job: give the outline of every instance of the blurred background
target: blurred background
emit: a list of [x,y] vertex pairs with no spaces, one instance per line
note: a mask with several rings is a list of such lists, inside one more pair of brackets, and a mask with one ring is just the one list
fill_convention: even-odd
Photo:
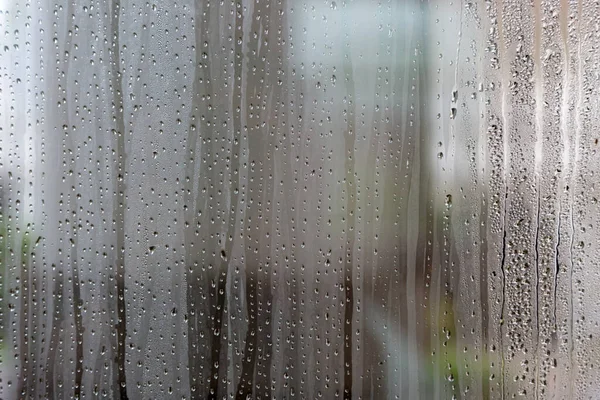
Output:
[[597,397],[600,373],[598,273],[598,116],[600,5],[588,0],[457,0],[372,0],[95,1],[0,0],[0,398],[379,399],[588,399]]

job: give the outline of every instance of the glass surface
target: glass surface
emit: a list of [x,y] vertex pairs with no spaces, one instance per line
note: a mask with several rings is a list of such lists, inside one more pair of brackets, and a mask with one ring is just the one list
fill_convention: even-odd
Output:
[[599,148],[600,133],[600,4],[591,0],[121,0],[0,0],[0,398],[5,399],[444,399],[594,399],[600,397],[600,267]]

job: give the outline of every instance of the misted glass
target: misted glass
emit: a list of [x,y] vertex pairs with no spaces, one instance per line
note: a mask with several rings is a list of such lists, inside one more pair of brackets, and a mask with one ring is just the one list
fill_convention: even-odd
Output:
[[0,398],[5,399],[485,399],[594,399],[600,397],[600,205],[600,45],[600,3],[585,0],[0,0]]

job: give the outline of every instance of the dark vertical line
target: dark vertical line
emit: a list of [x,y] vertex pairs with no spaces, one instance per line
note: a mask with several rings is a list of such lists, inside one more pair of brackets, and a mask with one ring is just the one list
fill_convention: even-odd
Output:
[[[571,82],[569,78],[571,66],[569,39],[569,29],[568,25],[570,8],[568,0],[560,0],[560,7],[559,11],[560,19],[560,32],[562,41],[564,56],[564,66],[562,75],[563,77],[563,85],[561,94],[562,102],[560,111],[561,125],[561,132],[564,138],[568,134],[566,129],[568,125],[568,114],[569,89]],[[554,291],[554,310],[553,314],[554,322],[554,329],[555,341],[558,335],[558,320],[557,322],[558,295],[557,291],[559,282],[560,264],[561,227],[562,223],[562,193],[564,189],[562,182],[559,185],[560,191],[558,194],[558,208],[557,241],[555,251],[555,268]],[[566,180],[569,166],[561,164],[561,174],[559,177],[561,181]],[[569,148],[564,147],[563,151],[568,154]],[[564,173],[562,168],[567,169]]]
[[[31,320],[32,328],[32,340],[35,347],[36,343],[45,342],[44,339],[38,339],[44,336],[45,332],[40,332],[39,321],[40,317],[44,315],[42,310],[43,310],[45,303],[45,293],[43,290],[43,277],[41,278],[42,282],[39,282],[38,273],[36,266],[36,256],[33,250],[29,253],[31,265],[32,284],[31,287],[31,300],[33,307]],[[32,370],[32,383],[30,390],[30,396],[33,398],[40,397],[40,383],[43,381],[38,372],[38,366],[36,365]],[[30,235],[30,245],[31,249],[36,248],[37,239],[34,238],[33,224],[31,224],[31,230],[28,231]],[[36,346],[36,360],[40,357],[44,350],[38,346]]]
[[483,240],[479,249],[481,253],[480,256],[480,279],[479,286],[480,292],[482,340],[481,378],[482,388],[482,400],[488,400],[490,396],[489,391],[490,372],[489,353],[489,338],[488,325],[489,321],[488,286],[488,266],[487,247],[489,244],[487,233],[488,220],[489,216],[487,203],[482,195],[481,206],[481,221],[485,223],[480,224],[480,236]]
[[[73,280],[72,284],[73,296],[73,309],[75,324],[75,354],[76,358],[75,363],[75,374],[74,397],[78,400],[81,396],[83,369],[83,331],[82,316],[81,312],[82,304],[79,279],[78,264],[76,258],[76,243],[74,241],[71,253],[71,257]],[[75,237],[76,233],[72,232]]]
[[[218,398],[222,341],[220,332],[222,328],[226,294],[227,273],[233,246],[233,236],[235,231],[236,211],[238,200],[238,189],[237,185],[232,191],[231,197],[226,240],[224,248],[220,250],[221,258],[217,270],[217,284],[211,287],[210,299],[214,302],[213,338],[211,350],[211,368],[209,400]],[[233,125],[232,164],[230,171],[229,183],[233,184],[236,174],[239,183],[239,164],[240,138],[242,130],[241,115],[241,99],[243,64],[243,54],[242,50],[244,17],[242,4],[238,2],[234,11],[235,24],[234,65],[234,83],[232,103]]]
[[112,11],[111,26],[111,32],[113,36],[112,49],[112,73],[111,80],[113,99],[112,105],[116,127],[115,133],[117,142],[116,193],[116,204],[114,205],[113,216],[116,227],[116,248],[117,252],[115,274],[117,293],[117,319],[116,323],[117,349],[116,361],[117,365],[117,382],[119,395],[121,400],[127,400],[125,359],[126,351],[125,345],[126,339],[126,314],[125,291],[125,259],[124,255],[125,247],[124,229],[125,225],[125,166],[126,162],[125,141],[125,130],[123,110],[122,78],[120,68],[120,34],[119,30],[120,20],[120,3],[116,2]]
[[93,372],[92,393],[95,395],[100,392],[100,387],[106,384],[106,382],[103,378],[104,373],[103,372],[103,356],[106,350],[102,343],[104,341],[100,341],[98,348],[96,350],[99,356],[96,359]]
[[[63,326],[62,309],[63,305],[64,287],[63,276],[66,266],[61,263],[57,281],[59,291],[58,296],[55,292],[55,305],[53,313],[52,330],[48,360],[50,368],[46,370],[46,376],[47,392],[53,394],[48,398],[61,397],[63,390],[59,384],[58,394],[54,394],[56,378],[54,371],[55,364],[56,348],[61,342],[60,338]],[[71,38],[71,18],[73,14],[73,5],[70,1],[65,8],[65,31],[63,61],[64,65],[62,77],[64,77],[64,90],[68,92],[68,82],[70,66],[69,60],[72,55],[73,46]],[[81,382],[81,376],[78,372],[79,360],[83,358],[83,349],[77,345],[79,337],[80,327],[77,318],[76,310],[74,310],[75,328],[75,369],[74,398],[80,394]],[[75,291],[75,286],[78,282],[77,275],[77,264],[73,257],[76,251],[69,240],[67,245],[71,247],[70,255],[71,259],[71,267],[73,275],[73,298],[74,306],[80,300],[79,291]],[[67,157],[65,145],[72,147],[71,133],[67,130],[62,140],[63,152],[63,157]],[[65,214],[64,225],[65,229],[70,229],[74,237],[73,226],[68,210],[60,210]],[[72,184],[67,195],[74,213],[77,207],[73,205],[72,192],[75,187],[74,176],[67,180]],[[70,102],[64,112],[66,114],[64,119],[66,128],[70,130],[69,111]],[[73,169],[74,160],[71,156],[69,166]],[[62,80],[59,76],[59,88]],[[63,182],[66,177],[63,170]],[[63,370],[57,367],[58,372]]]
[[[508,149],[508,133],[506,133],[508,122],[506,99],[507,93],[507,89],[509,85],[508,68],[504,68],[501,62],[500,69],[501,73],[500,82],[500,86],[502,90],[501,99],[501,109],[499,110],[502,116],[502,129],[503,157],[504,167],[503,171],[504,175],[505,196],[502,215],[502,251],[500,263],[501,283],[502,288],[501,293],[500,318],[499,334],[500,350],[500,382],[501,400],[505,400],[505,354],[503,329],[505,325],[504,319],[506,298],[506,273],[505,266],[507,247],[507,233],[506,220],[508,191],[509,185],[507,175],[507,170],[509,162]],[[497,20],[495,23],[497,30],[498,54],[499,60],[503,60],[503,52],[508,52],[506,40],[503,3],[502,0],[495,0],[494,8],[496,9]]]
[[[373,112],[371,120],[372,127],[368,143],[365,170],[365,196],[362,197],[363,208],[368,219],[364,230],[366,258],[363,269],[365,278],[369,278],[363,289],[363,295],[366,303],[371,303],[371,307],[377,310],[378,319],[371,319],[371,323],[390,325],[389,312],[395,307],[386,303],[390,286],[391,276],[386,261],[391,249],[383,247],[375,248],[374,234],[376,217],[381,211],[374,206],[375,190],[380,179],[376,173],[377,158],[385,128],[382,117],[384,105],[379,103],[380,99],[378,95],[383,89],[380,84],[383,80],[384,68],[378,68],[375,77],[376,86],[371,104],[379,106]],[[369,348],[368,370],[367,374],[369,382],[377,382],[371,391],[371,396],[377,398],[383,398],[388,396],[388,384],[390,380],[386,371],[388,367],[386,352],[391,351],[389,343],[386,343],[387,338],[378,338],[374,335],[365,335],[365,348]],[[382,29],[378,35],[378,40],[375,64],[379,65],[386,60],[387,33]],[[384,222],[382,230],[388,228],[390,224]],[[387,172],[385,169],[383,179],[386,183]],[[387,309],[388,313],[380,312],[382,308]],[[400,377],[405,379],[405,373]],[[386,203],[384,199],[384,212]]]
[[[72,276],[73,310],[75,337],[75,365],[74,398],[79,399],[81,395],[81,389],[83,373],[83,331],[81,309],[81,299],[77,253],[77,225],[76,221],[77,205],[77,200],[75,195],[76,185],[76,176],[74,173],[67,179],[71,183],[71,187],[67,188],[68,192],[69,205],[71,210],[65,217],[64,226],[71,235],[65,245],[70,247],[69,257]],[[73,136],[74,132],[69,131],[65,139],[67,147],[69,151],[74,151]],[[67,39],[66,47],[70,58],[72,55],[73,45],[72,40]],[[75,159],[72,155],[69,160],[70,171],[75,171],[77,166]],[[67,18],[70,20],[73,13],[73,5],[70,1],[67,7]],[[70,60],[66,58],[65,79],[69,79]],[[72,126],[68,108],[66,118],[68,129]],[[69,97],[68,88],[68,82],[66,82],[67,92],[67,98]],[[70,26],[66,25],[69,32]],[[66,158],[67,153],[63,154]],[[68,38],[72,36],[68,34]]]
[[[488,232],[490,224],[490,214],[493,212],[489,208],[488,202],[490,193],[489,188],[493,180],[493,172],[488,177],[488,169],[492,170],[490,159],[491,154],[489,147],[487,135],[480,133],[478,142],[480,150],[483,154],[481,166],[479,166],[481,179],[479,180],[481,191],[475,191],[480,197],[479,202],[480,206],[479,229],[480,244],[478,248],[479,254],[479,295],[481,315],[481,342],[480,351],[481,357],[480,364],[480,381],[482,390],[481,395],[483,400],[489,400],[490,396],[490,382],[491,370],[489,353],[490,349],[489,330],[490,311],[489,306],[489,280],[488,249],[491,241]],[[486,105],[486,99],[489,96],[478,96],[479,100],[479,105],[478,107],[482,114],[490,114]],[[478,71],[483,77],[485,74],[485,69],[482,57]],[[478,41],[478,46],[482,46],[486,39],[483,35]],[[486,32],[483,27],[477,26],[481,32]]]
[[[261,10],[261,14],[265,13],[262,30],[269,44],[262,42],[258,56],[262,60],[266,60],[264,73],[266,85],[262,88],[268,88],[268,95],[263,94],[261,98],[268,122],[261,135],[267,140],[260,148],[265,154],[261,156],[266,183],[263,192],[263,226],[266,231],[260,234],[267,244],[260,247],[266,250],[266,257],[261,257],[261,261],[262,279],[259,279],[259,288],[261,293],[259,304],[259,315],[262,327],[258,330],[262,353],[256,374],[261,378],[257,385],[262,384],[262,392],[257,392],[257,397],[268,399],[272,397],[271,390],[272,334],[273,318],[272,314],[273,296],[273,269],[275,265],[271,263],[270,242],[273,235],[272,228],[273,207],[275,203],[274,178],[274,151],[273,138],[277,133],[277,123],[271,122],[280,120],[279,114],[281,105],[281,87],[278,83],[279,64],[282,57],[282,45],[278,39],[277,33],[280,29],[286,14],[280,12],[274,7],[270,6]],[[275,28],[271,30],[271,16],[275,19],[274,24]]]
[[[571,369],[570,368],[571,375],[569,381],[569,392],[570,398],[573,398],[573,382],[575,378],[573,373],[574,367],[573,367],[574,345],[575,347],[574,338],[574,309],[573,302],[574,304],[573,291],[573,272],[575,265],[573,258],[574,238],[575,234],[574,213],[573,213],[575,198],[571,194],[570,215],[570,223],[571,227],[569,249],[570,268],[569,269],[569,297],[570,301],[569,336],[569,361]],[[572,176],[575,176],[574,172]],[[569,188],[567,185],[567,191]],[[576,148],[575,152],[577,152]]]
[[[542,221],[540,220],[541,208],[541,187],[540,183],[542,179],[539,175],[543,173],[544,145],[540,144],[539,168],[541,172],[534,167],[535,180],[534,182],[537,193],[536,218],[536,227],[534,240],[535,264],[535,292],[533,301],[535,309],[535,353],[533,356],[535,360],[534,371],[534,397],[539,399],[539,384],[540,368],[545,368],[541,365],[540,348],[540,317],[544,318],[545,316],[541,315],[539,305],[540,271],[539,237]],[[542,7],[541,0],[534,0],[533,9],[534,20],[533,57],[533,74],[535,81],[533,89],[533,96],[536,101],[534,109],[535,115],[533,119],[534,123],[535,132],[538,137],[538,141],[543,138],[544,130],[543,126],[544,116],[542,106],[545,97],[544,92],[543,62],[541,53],[543,40],[542,27]],[[537,156],[534,154],[534,163],[538,163]]]
[[256,278],[254,272],[252,270],[247,271],[246,284],[246,300],[248,316],[248,324],[242,363],[242,371],[236,394],[236,400],[244,400],[252,397],[252,382],[254,375],[254,368],[256,357],[256,331],[257,327],[256,312]]
[[[259,317],[262,317],[263,302],[270,303],[271,294],[270,279],[267,278],[267,287],[259,293],[258,288],[262,288],[257,271],[263,271],[260,275],[268,274],[269,266],[266,262],[265,251],[268,247],[265,242],[265,230],[269,226],[263,221],[269,217],[266,213],[271,177],[264,179],[263,173],[271,168],[272,159],[267,150],[270,146],[269,133],[260,128],[258,122],[252,121],[251,116],[257,113],[254,108],[270,110],[266,95],[263,91],[267,86],[266,72],[267,46],[257,40],[248,42],[248,58],[249,68],[255,72],[249,73],[246,84],[245,102],[248,133],[248,152],[249,162],[247,200],[245,256],[246,284],[246,299],[248,319],[241,375],[235,399],[241,400],[251,397],[264,398],[259,392],[254,393],[252,384],[255,373],[259,377],[263,365],[257,366],[258,338],[268,353],[270,345],[269,321],[270,313],[266,313],[264,324],[259,330]],[[250,34],[262,38],[269,29],[269,11],[264,2],[256,1],[252,21]],[[256,388],[261,389],[260,380],[269,387],[271,383],[257,378]],[[271,85],[268,99],[273,94]],[[257,237],[253,236],[255,230]]]
[[[578,41],[577,46],[578,80],[578,96],[576,104],[576,127],[572,174],[571,176],[572,186],[569,193],[570,199],[570,218],[571,230],[569,250],[570,256],[569,283],[570,312],[569,325],[569,355],[570,367],[569,392],[570,398],[573,398],[576,378],[574,371],[573,360],[575,355],[574,324],[574,283],[573,279],[574,275],[575,263],[573,257],[574,250],[575,230],[574,212],[576,199],[574,194],[577,177],[577,156],[579,148],[579,142],[581,134],[582,126],[580,119],[580,112],[584,95],[582,78],[583,74],[582,44],[583,40],[582,35],[584,32],[581,24],[583,8],[582,2],[577,2],[577,37]],[[569,190],[569,185],[566,189]]]
[[[566,129],[568,125],[567,106],[569,99],[570,75],[571,63],[570,59],[569,32],[568,26],[570,6],[568,0],[560,0],[560,7],[559,11],[560,19],[560,32],[562,41],[564,56],[563,60],[564,64],[563,73],[563,85],[561,93],[562,101],[560,112],[561,126],[561,131],[563,138],[568,134]],[[555,268],[554,291],[554,310],[553,314],[554,322],[554,329],[555,341],[558,335],[558,320],[557,322],[558,295],[557,291],[559,282],[560,262],[561,229],[562,219],[562,193],[564,189],[562,181],[566,181],[567,175],[567,171],[563,172],[562,168],[568,169],[570,166],[561,164],[561,170],[559,187],[560,191],[558,194],[558,208],[557,241],[555,251]],[[563,151],[568,154],[569,148],[564,147]]]
[[[460,369],[458,364],[454,364],[450,361],[455,358],[458,362],[458,334],[456,330],[456,319],[455,308],[457,301],[454,297],[454,293],[451,289],[450,292],[444,297],[445,307],[449,310],[446,315],[440,316],[446,321],[443,325],[449,338],[447,339],[448,343],[445,347],[446,351],[450,350],[455,351],[450,360],[446,359],[447,364],[451,366],[448,372],[452,377],[451,386],[452,396],[449,397],[456,400],[462,399],[462,395],[460,390],[462,377],[460,373]],[[446,281],[452,288],[452,279],[450,278]],[[455,282],[459,282],[457,278]]]
[[[283,216],[287,230],[290,252],[289,262],[286,262],[286,269],[289,269],[289,276],[286,287],[288,291],[287,301],[290,311],[289,321],[286,321],[289,344],[286,348],[285,368],[288,373],[290,383],[284,396],[290,399],[302,396],[297,383],[303,379],[298,377],[295,366],[300,357],[300,353],[298,349],[298,331],[297,327],[300,323],[300,317],[298,307],[300,293],[297,274],[298,264],[296,252],[296,241],[294,220],[294,211],[298,189],[297,180],[298,171],[293,169],[294,157],[294,133],[302,131],[301,112],[300,106],[302,101],[298,92],[296,79],[290,76],[287,88],[283,94],[283,104],[289,105],[287,116],[283,121],[288,127],[283,136],[283,152],[279,153],[282,157],[283,182],[288,182],[290,186],[288,190],[284,190]],[[288,78],[288,64],[282,62],[283,76]],[[286,47],[291,57],[293,46],[293,41]],[[282,22],[287,29],[281,31],[289,30],[290,26],[286,25]]]
[[20,355],[21,363],[21,376],[19,380],[20,385],[18,395],[22,398],[29,398],[28,391],[30,387],[28,381],[30,371],[29,368],[30,363],[29,360],[29,335],[30,337],[29,329],[30,311],[29,307],[30,299],[30,277],[29,264],[27,254],[29,250],[28,239],[24,235],[19,252],[19,256],[21,271],[21,283],[19,292],[21,299],[21,314],[20,319],[21,339]]
[[506,216],[507,210],[508,188],[507,186],[505,189],[505,196],[503,208],[502,227],[503,231],[502,240],[502,251],[500,264],[502,280],[502,292],[500,320],[500,338],[501,356],[502,358],[500,367],[501,371],[501,382],[502,398],[504,398],[505,372],[504,369],[504,343],[502,331],[505,325],[504,317],[505,313],[506,293],[506,271],[505,266],[507,246],[507,237]]
[[[51,334],[46,365],[46,397],[49,399],[60,398],[55,393],[55,370],[61,370],[60,366],[56,364],[56,353],[60,338],[60,335],[63,318],[62,313],[64,292],[62,274],[59,272],[55,272],[55,276],[53,280],[56,283],[52,295],[54,301],[52,318],[51,323]],[[52,265],[54,271],[57,271],[56,266]]]
[[[76,220],[77,206],[77,202],[75,194],[76,186],[76,179],[74,173],[68,179],[71,185],[68,189],[67,197],[70,208],[68,213],[65,217],[64,224],[66,231],[71,237],[65,239],[65,245],[70,248],[70,252],[65,251],[69,256],[72,278],[72,289],[73,297],[72,301],[75,337],[75,365],[74,398],[79,399],[81,395],[81,390],[83,371],[83,331],[81,309],[81,299],[80,284],[77,255],[77,224]],[[74,149],[71,131],[65,139],[67,147],[69,151]],[[76,171],[76,161],[72,155],[69,160],[69,167],[70,171]],[[65,152],[64,157],[68,156]]]
[[203,358],[201,354],[200,332],[202,313],[200,308],[203,300],[200,287],[203,283],[198,268],[198,256],[201,250],[195,247],[194,238],[197,234],[198,218],[195,197],[199,194],[194,192],[194,187],[197,180],[195,168],[196,158],[196,147],[200,133],[205,132],[205,137],[213,137],[212,123],[201,127],[196,125],[202,121],[198,114],[201,105],[198,99],[204,99],[202,92],[212,96],[212,83],[210,67],[204,57],[210,55],[211,47],[203,49],[204,43],[210,43],[209,26],[211,19],[211,2],[206,2],[204,7],[196,1],[194,15],[195,45],[195,73],[192,94],[191,121],[188,132],[186,144],[188,148],[188,157],[186,161],[186,181],[184,211],[186,215],[185,221],[185,255],[186,267],[188,323],[188,354],[190,394],[192,400],[200,400],[202,396],[201,387],[203,380],[201,375],[203,371],[202,366]]
[[[352,342],[353,337],[352,328],[354,309],[353,262],[353,249],[355,241],[355,220],[356,198],[354,149],[355,145],[355,117],[354,113],[355,87],[351,57],[350,43],[344,34],[343,47],[343,69],[345,76],[348,97],[347,102],[347,127],[344,133],[345,153],[345,166],[346,182],[345,189],[347,198],[346,203],[346,212],[348,216],[344,268],[344,290],[345,298],[344,321],[344,389],[343,400],[352,400],[353,373]],[[348,18],[343,14],[341,22],[347,24]]]

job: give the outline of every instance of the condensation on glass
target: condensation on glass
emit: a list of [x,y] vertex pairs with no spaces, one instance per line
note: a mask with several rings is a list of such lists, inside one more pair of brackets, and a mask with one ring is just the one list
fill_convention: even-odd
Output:
[[0,0],[0,397],[4,399],[69,399],[74,398],[177,399],[591,399],[600,397],[599,220],[600,4],[591,0],[234,0],[98,1]]

